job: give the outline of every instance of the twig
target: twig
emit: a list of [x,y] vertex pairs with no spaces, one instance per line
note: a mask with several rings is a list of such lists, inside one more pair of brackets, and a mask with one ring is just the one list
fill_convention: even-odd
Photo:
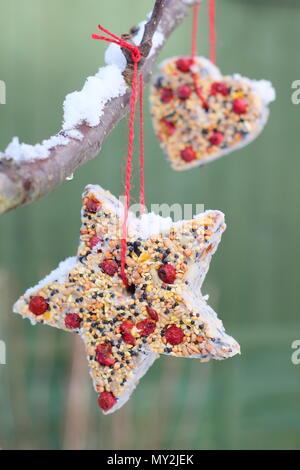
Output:
[[[49,193],[60,184],[70,175],[82,165],[99,154],[104,140],[121,119],[125,117],[129,110],[130,94],[130,88],[125,94],[108,102],[104,109],[103,118],[97,127],[90,127],[84,123],[77,128],[85,137],[80,141],[70,138],[70,142],[64,146],[57,146],[51,150],[48,158],[18,163],[0,153],[0,214],[24,204],[30,203],[44,196]],[[142,66],[145,84],[149,81],[152,69],[159,52],[166,40],[177,26],[181,23],[189,11],[189,3],[182,0],[157,0],[155,4],[152,17],[146,26],[141,46],[143,58]],[[164,35],[164,41],[149,57],[153,36],[158,27],[160,32]],[[59,134],[63,134],[62,130]]]
[[[141,57],[139,64],[139,69],[142,69],[152,47],[152,40],[154,35],[157,30],[163,14],[166,4],[166,0],[156,0],[154,8],[152,14],[151,18],[145,26],[144,34],[140,45]],[[131,53],[128,49],[124,48],[122,51],[126,58],[127,62],[127,67],[124,73],[125,80],[130,87],[132,83],[133,69],[133,63]],[[122,38],[128,42],[132,42],[132,36],[136,31],[135,27],[131,29],[130,34],[123,34]]]
[[146,24],[142,41],[141,46],[141,52],[144,57],[147,57],[152,46],[152,39],[154,34],[157,29],[160,22],[162,18],[163,12],[166,6],[166,0],[157,0],[154,7],[150,21]]

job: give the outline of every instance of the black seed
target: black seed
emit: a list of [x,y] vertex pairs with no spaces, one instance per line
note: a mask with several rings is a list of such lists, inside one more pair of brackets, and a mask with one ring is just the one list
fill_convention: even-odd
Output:
[[135,241],[133,245],[134,252],[135,252],[137,256],[140,256],[141,252],[141,250],[139,248],[141,244],[141,242],[137,241]]
[[163,87],[163,77],[161,76],[159,77],[158,77],[154,84],[155,88],[159,89]]
[[135,294],[136,286],[133,284],[129,285],[131,286],[126,287],[126,290],[128,294],[133,295]]

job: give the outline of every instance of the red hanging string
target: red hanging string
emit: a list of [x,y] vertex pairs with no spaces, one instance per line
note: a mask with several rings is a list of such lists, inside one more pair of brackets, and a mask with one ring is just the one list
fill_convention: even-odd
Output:
[[194,60],[197,54],[197,43],[198,25],[199,7],[200,5],[199,4],[195,4],[193,8],[193,17],[192,36],[192,45],[191,56],[193,60]]
[[139,117],[140,129],[140,198],[141,214],[145,213],[144,212],[145,206],[145,189],[144,164],[145,160],[144,141],[144,118],[143,101],[144,103],[143,94],[143,87],[144,85],[143,80],[143,76],[144,75],[140,74],[139,79],[139,96],[140,100],[139,101],[140,107],[139,111],[140,113]]
[[209,33],[210,53],[210,59],[213,64],[217,63],[216,62],[216,28],[215,24],[216,18],[216,11],[215,0],[209,0]]
[[[195,4],[193,8],[193,15],[192,38],[192,42],[191,55],[192,63],[195,63],[195,61],[197,54],[197,44],[198,24],[199,8],[200,4]],[[203,96],[201,88],[199,87],[198,80],[198,74],[192,71],[192,77],[194,81],[195,90],[197,95],[201,102],[204,109],[208,109],[208,104],[204,97]]]
[[[131,44],[119,37],[111,33],[100,25],[98,25],[98,28],[111,37],[101,36],[95,34],[91,35],[93,39],[99,39],[119,45],[120,47],[128,49],[131,53],[133,64],[132,92],[130,104],[129,132],[128,143],[128,147],[126,167],[126,173],[124,197],[124,215],[122,228],[121,249],[121,277],[125,286],[129,286],[125,270],[127,245],[127,232],[128,216],[130,201],[132,168],[133,146],[135,134],[134,133],[135,116],[138,88],[138,64],[141,58],[140,50],[139,47]],[[141,132],[140,141],[141,146],[140,155],[140,163],[141,181],[140,198],[144,206],[144,154],[143,131],[143,103],[142,105],[143,91],[142,89],[143,85],[142,73],[140,76],[140,96],[141,100],[140,109],[140,128]]]

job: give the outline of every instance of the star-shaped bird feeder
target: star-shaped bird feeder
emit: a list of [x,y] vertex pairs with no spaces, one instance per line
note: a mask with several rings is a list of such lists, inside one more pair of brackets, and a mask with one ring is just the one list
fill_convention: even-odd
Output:
[[204,362],[210,359],[226,359],[240,352],[239,344],[225,333],[222,322],[208,305],[200,290],[212,256],[226,227],[223,214],[218,211],[207,211],[198,215],[192,220],[173,223],[171,218],[164,218],[152,213],[137,217],[129,212],[126,263],[126,273],[129,286],[125,287],[120,274],[120,260],[122,224],[124,209],[121,202],[98,186],[88,186],[83,195],[82,222],[79,247],[77,257],[68,258],[36,286],[28,290],[14,305],[14,311],[31,320],[32,324],[44,324],[79,334],[85,345],[90,374],[99,397],[99,405],[105,414],[114,412],[126,402],[139,381],[160,354],[164,354],[184,358],[197,358]]

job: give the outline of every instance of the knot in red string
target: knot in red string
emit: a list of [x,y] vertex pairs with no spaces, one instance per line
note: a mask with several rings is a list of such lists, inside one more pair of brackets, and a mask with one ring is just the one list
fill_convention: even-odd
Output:
[[132,58],[133,62],[139,63],[139,62],[141,59],[141,54],[139,46],[134,46],[130,48]]
[[102,40],[119,45],[121,48],[125,48],[131,52],[132,59],[134,63],[138,63],[141,59],[141,55],[139,46],[135,45],[132,44],[126,41],[122,38],[115,35],[105,28],[100,25],[98,25],[99,30],[110,36],[110,37],[98,35],[96,34],[92,34],[92,38],[95,39]]

